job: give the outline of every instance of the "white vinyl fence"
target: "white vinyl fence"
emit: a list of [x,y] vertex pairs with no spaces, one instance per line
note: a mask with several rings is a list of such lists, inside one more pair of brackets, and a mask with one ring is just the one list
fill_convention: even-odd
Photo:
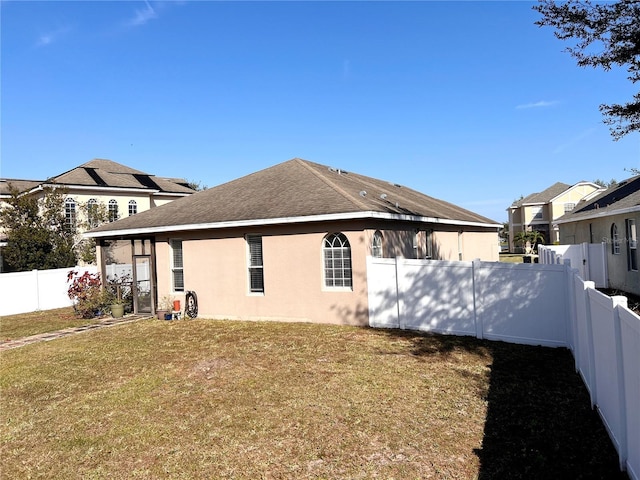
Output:
[[69,271],[76,270],[80,276],[86,271],[97,274],[97,266],[83,266],[49,270],[7,273],[0,274],[0,290],[3,300],[0,304],[0,316],[31,312],[39,310],[45,310],[64,307],[73,305],[68,296],[67,292],[69,285],[67,278]]
[[575,359],[576,368],[590,392],[592,405],[596,407],[618,452],[621,468],[626,469],[632,479],[640,480],[640,317],[626,309],[626,297],[609,297],[597,291],[593,282],[583,281],[577,271],[567,264],[516,264],[477,261],[467,262],[397,259],[383,259],[368,257],[367,262],[369,321],[372,327],[411,329],[429,332],[462,335],[517,343],[570,348]]
[[608,288],[607,247],[605,243],[597,243],[593,244],[585,243],[580,244],[566,245],[538,245],[539,264],[564,264],[564,260],[569,260],[571,267],[578,270],[580,277],[585,280],[595,282],[596,288]]

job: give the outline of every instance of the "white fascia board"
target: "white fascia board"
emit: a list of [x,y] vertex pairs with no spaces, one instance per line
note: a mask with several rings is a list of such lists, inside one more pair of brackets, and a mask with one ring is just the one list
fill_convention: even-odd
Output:
[[44,184],[31,191],[42,190],[42,187],[61,188],[65,188],[69,190],[88,190],[108,192],[131,193],[156,194],[160,192],[160,190],[154,189],[144,189],[125,187],[114,187],[92,186],[88,186],[65,184]]
[[368,212],[357,212],[309,216],[246,220],[196,224],[177,225],[130,229],[126,230],[113,230],[93,233],[89,232],[82,234],[88,238],[96,238],[127,235],[143,235],[172,232],[245,227],[314,222],[366,219],[378,219],[462,226],[493,228],[501,228],[502,224],[463,221],[401,214],[391,214],[382,212],[370,211]]
[[586,220],[590,220],[604,218],[610,216],[625,214],[629,213],[640,212],[640,206],[634,206],[622,209],[606,211],[607,212],[598,212],[596,209],[596,213],[575,218],[562,220],[557,220],[552,223],[556,224],[563,224],[576,222]]

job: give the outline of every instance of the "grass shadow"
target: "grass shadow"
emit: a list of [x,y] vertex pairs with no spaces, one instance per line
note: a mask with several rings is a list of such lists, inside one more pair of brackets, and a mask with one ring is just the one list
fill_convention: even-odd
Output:
[[627,474],[619,470],[617,453],[596,411],[591,409],[588,391],[575,370],[573,356],[568,349],[532,346],[482,340],[469,337],[435,335],[403,330],[385,329],[387,335],[410,340],[410,354],[426,358],[430,356],[446,356],[458,349],[486,356],[490,370],[489,383],[485,391],[487,408],[482,446],[474,451],[480,461],[479,480],[500,479],[531,479],[554,478],[583,479],[628,479]]

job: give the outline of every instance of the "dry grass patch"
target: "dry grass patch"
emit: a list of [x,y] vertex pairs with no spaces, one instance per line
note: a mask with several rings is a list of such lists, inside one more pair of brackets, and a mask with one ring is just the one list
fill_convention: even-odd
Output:
[[[529,454],[512,452],[508,446],[493,450],[512,431],[486,430],[489,421],[508,426],[509,396],[517,390],[504,377],[498,390],[492,378],[505,367],[496,368],[496,358],[516,360],[524,378],[525,404],[542,411],[516,411],[527,427],[538,421],[540,436],[567,426],[559,423],[565,407],[586,418],[579,431],[568,431],[588,446],[571,455],[569,468],[581,468],[582,453],[592,455],[591,472],[617,473],[616,462],[610,458],[612,448],[591,415],[588,403],[563,350],[536,349],[479,341],[469,338],[427,336],[405,332],[304,324],[192,321],[166,322],[147,320],[1,353],[2,471],[6,478],[285,478],[492,478],[492,467],[501,454],[526,467]],[[567,387],[579,393],[542,392],[547,397],[560,395],[565,401],[550,429],[540,415],[550,413],[538,401],[546,380],[541,373],[527,381],[527,363],[537,365],[539,353],[549,351],[556,375],[544,365],[545,374],[575,379]],[[534,457],[543,456],[548,461],[533,463],[529,471],[540,475],[555,472],[551,456],[537,444]],[[499,472],[514,467],[509,462],[501,462]],[[490,405],[493,397],[502,407]]]
[[78,318],[75,314],[72,307],[43,311],[38,311],[24,314],[4,316],[0,318],[0,341],[13,340],[33,335],[55,331],[73,327],[77,327],[97,323],[100,319],[86,319]]

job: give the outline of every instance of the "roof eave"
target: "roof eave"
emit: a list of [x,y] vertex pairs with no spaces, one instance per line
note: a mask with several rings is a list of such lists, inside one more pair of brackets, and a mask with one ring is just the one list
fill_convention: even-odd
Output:
[[636,206],[619,209],[602,211],[597,211],[591,214],[578,217],[565,219],[563,220],[559,219],[553,222],[555,224],[563,224],[576,222],[586,220],[590,220],[604,218],[610,216],[631,213],[640,211],[640,205],[636,205]]
[[291,217],[286,217],[266,219],[259,219],[206,223],[139,228],[93,232],[87,232],[82,235],[88,238],[100,238],[118,236],[145,235],[178,231],[187,231],[231,228],[274,225],[328,221],[351,220],[370,218],[387,220],[406,221],[459,226],[493,228],[502,228],[501,224],[446,219],[413,215],[388,213],[372,211],[355,212]]

